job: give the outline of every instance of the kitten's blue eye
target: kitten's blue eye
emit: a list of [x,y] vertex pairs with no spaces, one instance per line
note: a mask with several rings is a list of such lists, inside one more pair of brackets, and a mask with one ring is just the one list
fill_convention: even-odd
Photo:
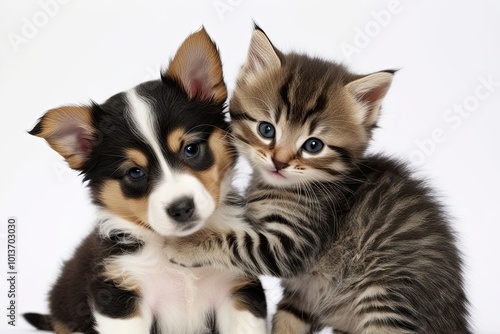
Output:
[[184,151],[184,153],[185,157],[189,159],[194,157],[198,155],[199,151],[199,145],[197,144],[192,144],[185,146]]
[[258,127],[259,132],[261,136],[267,139],[269,139],[274,138],[275,134],[275,129],[273,125],[269,123],[265,122],[261,122]]
[[128,175],[131,179],[136,180],[138,180],[143,178],[146,176],[145,172],[141,169],[137,167],[133,167],[128,171]]
[[324,145],[322,141],[316,138],[311,138],[307,140],[306,140],[304,144],[303,145],[303,149],[308,152],[311,153],[318,153],[323,149]]

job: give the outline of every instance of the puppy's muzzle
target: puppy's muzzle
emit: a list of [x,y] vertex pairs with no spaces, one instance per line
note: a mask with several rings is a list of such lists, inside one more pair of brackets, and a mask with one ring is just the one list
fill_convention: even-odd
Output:
[[171,204],[166,209],[168,216],[169,216],[179,223],[185,223],[191,221],[193,217],[195,210],[195,205],[192,197],[183,197],[176,200]]

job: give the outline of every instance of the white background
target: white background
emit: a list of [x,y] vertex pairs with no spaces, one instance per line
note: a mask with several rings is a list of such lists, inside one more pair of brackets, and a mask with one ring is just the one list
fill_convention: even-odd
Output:
[[[127,89],[143,81],[156,78],[185,37],[203,24],[220,48],[228,87],[233,88],[237,71],[244,60],[252,29],[252,18],[264,29],[278,48],[285,51],[295,50],[347,63],[355,71],[364,73],[391,68],[400,68],[385,102],[384,109],[372,148],[412,162],[419,175],[428,178],[449,210],[465,257],[467,290],[472,304],[472,321],[477,333],[500,333],[500,317],[499,216],[500,72],[500,3],[495,1],[433,1],[429,0],[333,1],[254,1],[247,0],[161,1],[68,1],[55,7],[52,0],[33,1],[2,1],[0,7],[0,272],[7,273],[6,235],[7,216],[18,218],[18,312],[47,311],[46,294],[62,264],[93,224],[94,212],[80,177],[66,166],[62,159],[41,140],[25,133],[46,110],[68,103],[87,103],[90,99],[101,102],[113,94]],[[6,326],[7,286],[4,274],[0,276],[0,333],[28,332],[29,326],[18,318],[18,328]],[[273,303],[279,299],[275,281],[268,281],[269,297]],[[453,109],[465,104],[466,115],[458,118]],[[480,78],[495,82],[486,88]]]

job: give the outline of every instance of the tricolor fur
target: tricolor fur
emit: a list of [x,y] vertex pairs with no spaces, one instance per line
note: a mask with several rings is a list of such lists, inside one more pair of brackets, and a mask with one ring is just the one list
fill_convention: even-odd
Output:
[[94,231],[84,239],[72,258],[66,263],[50,294],[50,315],[27,314],[26,319],[41,329],[53,329],[59,334],[75,332],[92,333],[153,333],[157,334],[176,333],[265,333],[266,299],[258,279],[238,273],[207,268],[193,269],[183,268],[169,263],[162,252],[165,237],[177,237],[191,234],[204,226],[216,226],[222,222],[231,221],[241,212],[241,201],[231,188],[231,171],[237,157],[227,135],[229,128],[225,118],[224,105],[227,95],[218,51],[204,29],[187,37],[160,80],[146,82],[109,98],[105,103],[86,106],[67,106],[48,111],[30,133],[47,140],[51,147],[63,156],[72,168],[82,173],[91,191],[93,201],[100,211],[99,221]]

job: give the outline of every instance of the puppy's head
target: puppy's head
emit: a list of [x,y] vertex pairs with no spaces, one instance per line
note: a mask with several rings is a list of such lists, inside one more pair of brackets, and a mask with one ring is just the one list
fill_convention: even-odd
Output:
[[86,106],[67,106],[49,110],[38,122],[30,134],[46,139],[50,146],[66,159],[71,168],[81,171],[87,181],[96,204],[111,213],[164,236],[181,236],[194,232],[202,226],[218,204],[223,188],[224,176],[234,164],[236,156],[227,135],[228,127],[224,113],[224,105],[227,95],[226,87],[223,81],[221,61],[216,47],[203,28],[188,37],[181,46],[160,80],[146,82],[109,98],[105,103]]

